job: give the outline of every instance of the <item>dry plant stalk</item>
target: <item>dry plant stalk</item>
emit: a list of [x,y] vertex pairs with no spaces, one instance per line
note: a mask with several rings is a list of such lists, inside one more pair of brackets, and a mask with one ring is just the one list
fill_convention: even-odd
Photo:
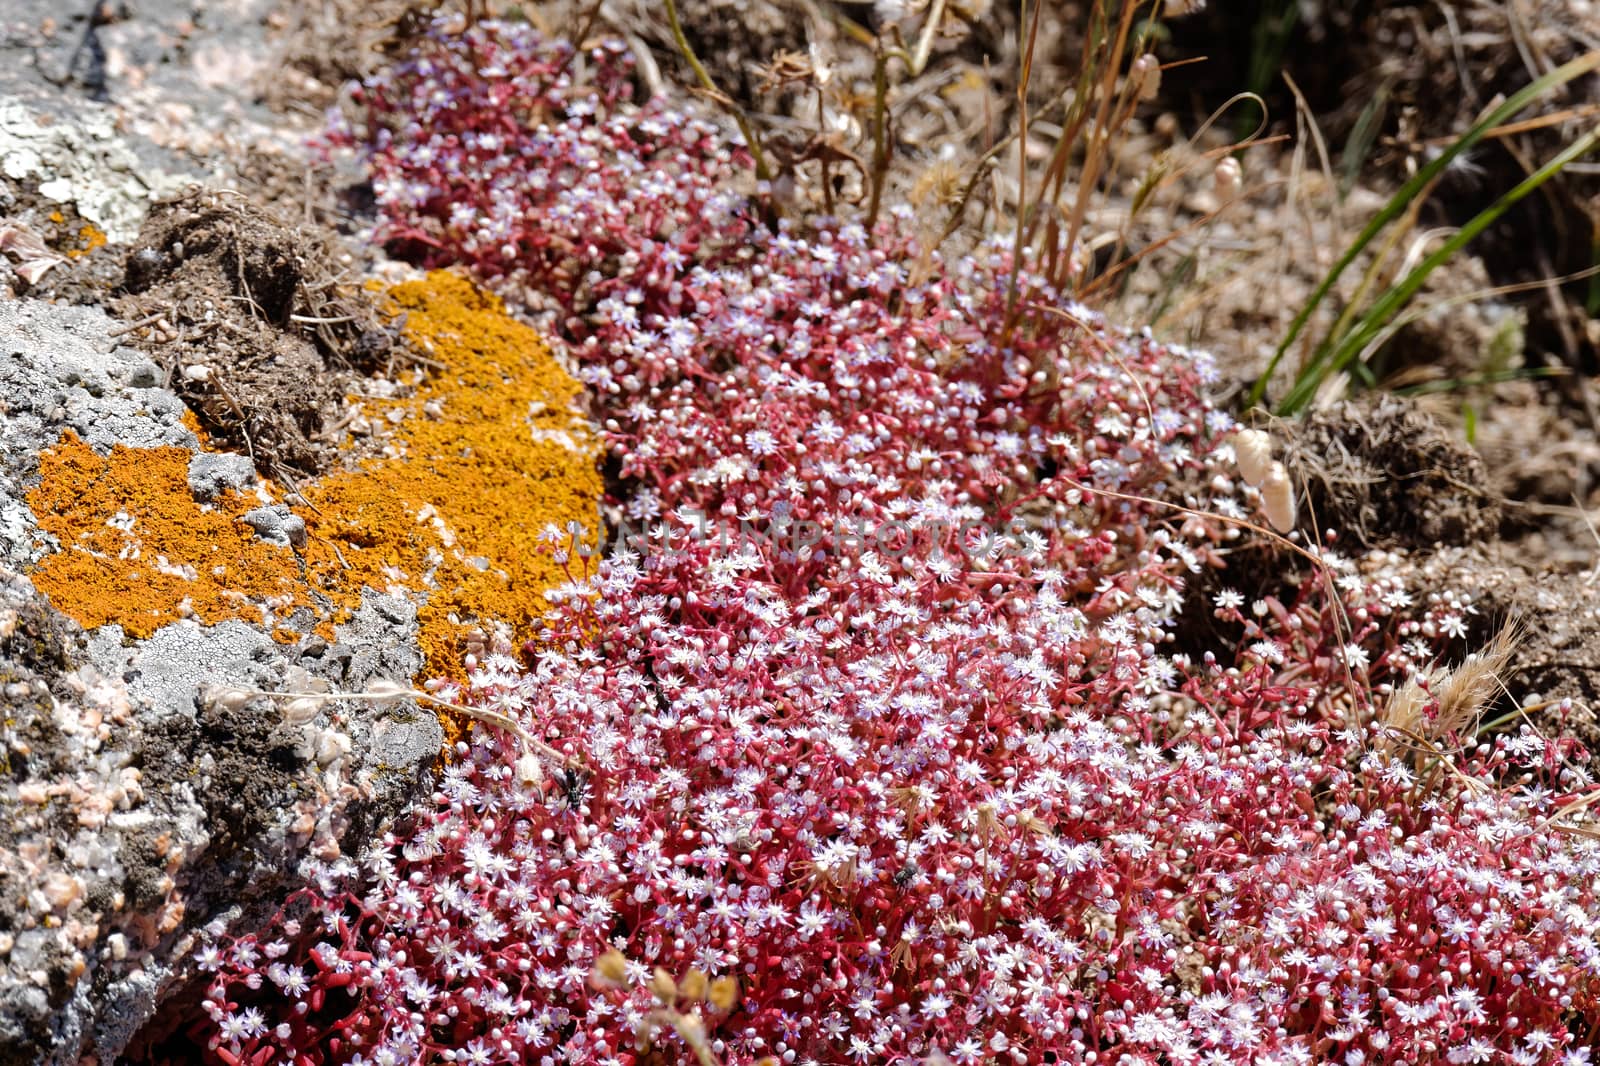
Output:
[[1415,675],[1394,692],[1378,717],[1386,735],[1382,747],[1391,756],[1410,751],[1417,764],[1461,748],[1463,739],[1475,734],[1483,714],[1502,688],[1501,680],[1524,634],[1521,620],[1510,619],[1485,647],[1454,668],[1440,667]]

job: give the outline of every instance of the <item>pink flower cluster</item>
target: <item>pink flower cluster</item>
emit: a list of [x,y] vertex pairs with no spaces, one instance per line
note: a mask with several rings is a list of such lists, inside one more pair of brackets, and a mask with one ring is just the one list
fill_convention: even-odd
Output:
[[[627,492],[618,514],[647,531],[601,559],[566,546],[572,578],[528,664],[502,650],[473,664],[470,687],[442,694],[511,717],[564,761],[532,754],[510,733],[479,727],[441,770],[436,793],[361,861],[324,866],[267,930],[207,949],[206,1047],[223,1063],[632,1063],[712,1057],[724,1063],[1585,1063],[1595,1036],[1600,847],[1557,826],[1560,805],[1588,783],[1559,746],[1528,731],[1448,754],[1453,768],[1392,744],[1373,720],[1378,688],[1434,654],[1424,637],[1468,609],[1456,600],[1410,614],[1405,592],[1329,552],[1287,601],[1220,594],[1209,648],[1177,633],[1187,587],[1238,544],[1248,493],[1230,480],[1226,415],[1206,405],[1207,359],[1109,326],[1022,272],[1018,317],[1008,313],[1012,263],[1001,250],[951,263],[911,243],[892,219],[874,234],[844,222],[767,223],[735,191],[739,155],[711,126],[656,104],[628,105],[625,56],[608,47],[580,57],[522,27],[485,23],[458,37],[438,33],[366,89],[368,150],[390,237],[491,277],[513,275],[561,304],[561,329],[594,389]],[[663,1025],[656,972],[737,979],[733,1003],[681,1003],[689,1024]],[[614,949],[625,969],[602,980],[596,965]]]

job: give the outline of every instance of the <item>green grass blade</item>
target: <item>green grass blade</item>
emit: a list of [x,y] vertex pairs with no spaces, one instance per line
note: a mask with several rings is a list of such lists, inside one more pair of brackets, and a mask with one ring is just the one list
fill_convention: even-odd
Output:
[[1381,334],[1388,322],[1419,290],[1433,270],[1456,254],[1465,245],[1491,225],[1513,206],[1600,143],[1600,126],[1576,141],[1469,221],[1374,303],[1338,345],[1329,358],[1312,367],[1300,376],[1280,406],[1279,414],[1295,414],[1311,401],[1323,380],[1346,366],[1364,351]]
[[[1260,405],[1273,374],[1310,319],[1342,274],[1382,229],[1405,212],[1412,200],[1458,157],[1478,143],[1488,132],[1517,115],[1540,96],[1600,67],[1600,49],[1574,59],[1539,78],[1509,98],[1476,123],[1402,186],[1367,224],[1320,282],[1303,308],[1298,312],[1267,366],[1250,391],[1248,405]],[[1320,348],[1313,360],[1313,366],[1325,361],[1328,352]]]

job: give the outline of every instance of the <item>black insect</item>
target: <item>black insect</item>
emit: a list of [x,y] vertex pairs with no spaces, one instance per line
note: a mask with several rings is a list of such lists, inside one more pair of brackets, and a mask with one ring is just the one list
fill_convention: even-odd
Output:
[[581,806],[585,799],[587,788],[587,779],[578,771],[571,768],[566,768],[563,775],[563,784],[566,801],[570,807],[575,809]]

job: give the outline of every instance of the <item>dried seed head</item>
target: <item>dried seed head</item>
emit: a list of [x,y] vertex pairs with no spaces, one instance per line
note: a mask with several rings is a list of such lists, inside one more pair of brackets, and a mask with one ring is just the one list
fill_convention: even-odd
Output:
[[1272,460],[1272,444],[1270,436],[1263,431],[1251,429],[1241,429],[1233,434],[1232,442],[1240,475],[1248,486],[1259,487],[1269,472]]
[[1161,72],[1160,63],[1154,55],[1147,53],[1139,56],[1131,63],[1130,78],[1135,86],[1138,99],[1142,101],[1149,101],[1155,99],[1159,92],[1161,81]]
[[738,984],[736,979],[730,976],[723,976],[712,981],[708,997],[710,1004],[719,1011],[726,1011],[731,1009],[737,1000],[738,996]]
[[1426,707],[1431,698],[1417,676],[1413,676],[1394,691],[1379,717],[1385,731],[1384,747],[1391,755],[1408,743],[1407,737],[1422,733]]
[[254,690],[237,686],[216,684],[203,686],[199,692],[199,697],[202,702],[213,709],[229,712],[235,712],[243,709],[258,693]]
[[626,960],[621,952],[613,948],[606,952],[597,959],[592,975],[594,983],[609,987],[625,987],[627,981]]
[[1439,703],[1438,714],[1429,731],[1437,740],[1453,734],[1466,734],[1474,730],[1485,709],[1492,705],[1502,688],[1501,677],[1506,674],[1522,637],[1522,625],[1513,619],[1484,647],[1453,669],[1445,672],[1430,686]]
[[377,679],[368,683],[364,695],[373,702],[379,704],[394,702],[409,697],[413,691],[407,686],[395,681],[386,679]]
[[647,986],[661,1003],[671,1006],[677,998],[677,985],[671,974],[663,968],[657,966]]
[[1218,161],[1214,170],[1215,191],[1220,199],[1224,201],[1230,200],[1237,195],[1242,185],[1242,166],[1236,158],[1229,156]]
[[679,992],[686,1000],[699,1001],[704,999],[709,986],[709,980],[704,972],[696,968],[690,968],[679,988]]
[[1287,533],[1295,526],[1296,508],[1293,485],[1282,463],[1274,461],[1260,487],[1263,500],[1263,510],[1274,529],[1281,533]]
[[706,1047],[706,1036],[704,1024],[697,1011],[677,1016],[673,1019],[673,1026],[683,1040],[693,1049],[697,1051]]
[[282,716],[285,723],[289,725],[302,725],[314,719],[322,701],[312,695],[303,695],[285,702],[282,708]]

